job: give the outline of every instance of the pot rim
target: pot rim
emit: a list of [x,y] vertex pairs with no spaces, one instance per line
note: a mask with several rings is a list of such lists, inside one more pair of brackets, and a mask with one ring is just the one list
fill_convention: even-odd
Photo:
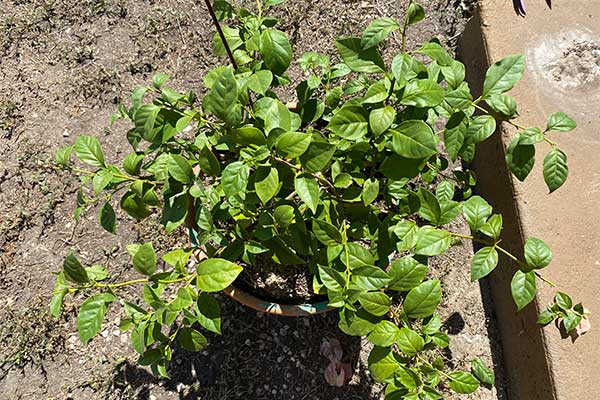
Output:
[[[262,299],[246,291],[239,288],[232,284],[223,290],[224,293],[241,304],[260,312],[281,316],[296,317],[301,317],[320,314],[331,311],[335,308],[328,306],[328,301],[324,301],[315,303],[306,303],[294,305],[282,304]],[[187,232],[193,247],[198,247],[197,232],[193,229],[188,227]]]

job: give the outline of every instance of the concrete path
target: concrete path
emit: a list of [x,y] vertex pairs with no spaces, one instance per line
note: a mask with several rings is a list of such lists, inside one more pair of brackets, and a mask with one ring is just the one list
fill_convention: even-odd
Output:
[[542,161],[550,147],[538,144],[534,170],[524,184],[507,175],[502,152],[514,133],[514,129],[506,127],[497,141],[491,140],[478,149],[478,156],[474,166],[479,176],[480,192],[491,197],[495,206],[509,217],[517,218],[518,223],[506,225],[504,243],[519,252],[525,237],[534,236],[544,239],[554,251],[554,260],[544,272],[545,276],[559,284],[559,289],[572,295],[575,302],[582,302],[591,312],[592,330],[572,343],[571,339],[563,339],[555,326],[549,326],[540,331],[535,325],[535,307],[542,309],[553,299],[556,289],[540,284],[536,303],[517,315],[510,299],[509,284],[514,267],[504,261],[492,278],[492,289],[502,336],[507,374],[511,388],[512,400],[600,400],[600,0],[555,0],[551,11],[543,0],[527,0],[527,17],[516,17],[509,0],[480,0],[480,13],[465,36],[462,51],[472,85],[480,85],[487,64],[512,54],[523,53],[527,56],[527,67],[522,81],[511,93],[519,104],[520,124],[545,128],[546,116],[556,111],[564,111],[577,121],[579,129],[570,133],[553,133],[552,138],[568,156],[570,175],[565,185],[550,196],[542,178]]

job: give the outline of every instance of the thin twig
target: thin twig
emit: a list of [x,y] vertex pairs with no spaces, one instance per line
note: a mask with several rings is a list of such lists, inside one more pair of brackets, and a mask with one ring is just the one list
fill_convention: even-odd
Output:
[[239,69],[235,60],[232,52],[226,39],[219,22],[214,11],[210,2],[210,0],[205,0],[205,3],[211,17],[227,53],[231,63],[235,70]]

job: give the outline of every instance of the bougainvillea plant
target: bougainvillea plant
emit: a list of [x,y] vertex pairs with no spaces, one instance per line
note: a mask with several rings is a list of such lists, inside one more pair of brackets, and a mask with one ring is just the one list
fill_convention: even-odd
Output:
[[[474,98],[465,77],[465,67],[434,40],[407,52],[406,37],[410,26],[424,19],[423,7],[411,1],[404,19],[380,18],[373,21],[360,37],[338,38],[336,60],[310,51],[297,59],[305,78],[295,85],[295,100],[281,101],[292,81],[286,74],[294,55],[286,34],[276,28],[277,21],[261,12],[283,0],[264,0],[254,12],[219,0],[214,2],[216,28],[213,45],[217,55],[228,56],[228,65],[217,66],[204,77],[203,95],[181,93],[166,85],[168,75],[155,75],[150,86],[134,90],[130,107],[120,106],[117,117],[132,121],[127,137],[132,149],[120,165],[107,164],[97,138],[83,135],[57,153],[57,164],[82,177],[75,216],[97,205],[100,223],[108,232],[116,233],[116,205],[137,221],[158,213],[168,233],[183,234],[182,226],[190,229],[197,245],[166,252],[160,264],[151,242],[128,246],[139,279],[117,282],[102,265],[84,266],[73,253],[67,256],[56,283],[50,310],[58,316],[65,295],[82,293],[86,298],[78,310],[77,327],[84,344],[98,333],[110,304],[124,306],[121,330],[130,331],[133,348],[140,354],[139,363],[166,377],[174,341],[187,350],[200,350],[208,343],[203,331],[220,333],[220,306],[212,294],[230,286],[244,268],[259,257],[311,271],[314,293],[328,296],[330,306],[339,310],[339,328],[348,335],[365,336],[375,345],[368,360],[372,378],[386,384],[386,399],[441,399],[448,390],[470,394],[482,384],[494,385],[494,373],[478,359],[467,372],[447,368],[440,350],[450,343],[436,310],[443,295],[439,280],[428,278],[428,261],[466,238],[482,245],[471,260],[471,280],[485,278],[497,267],[500,255],[507,256],[506,268],[514,268],[511,290],[518,311],[534,300],[538,282],[554,285],[541,275],[552,259],[551,249],[539,238],[526,239],[522,261],[500,245],[503,220],[482,197],[471,194],[476,178],[472,172],[448,166],[471,161],[478,145],[496,132],[497,118],[513,126],[516,133],[505,154],[508,167],[519,180],[525,179],[533,169],[537,144],[550,146],[543,162],[543,175],[551,193],[567,179],[566,156],[551,139],[552,133],[574,130],[575,122],[561,111],[550,116],[545,129],[519,126],[516,100],[505,94],[519,81],[524,68],[524,56],[512,55],[492,65],[487,71],[481,97]],[[586,323],[587,311],[561,292],[539,319],[543,325],[554,321],[570,333]],[[378,49],[393,31],[401,37],[401,50],[387,66]],[[473,234],[465,236],[446,227],[462,213]],[[120,299],[121,287],[143,285],[143,299]],[[71,152],[88,167],[84,168],[72,161]]]

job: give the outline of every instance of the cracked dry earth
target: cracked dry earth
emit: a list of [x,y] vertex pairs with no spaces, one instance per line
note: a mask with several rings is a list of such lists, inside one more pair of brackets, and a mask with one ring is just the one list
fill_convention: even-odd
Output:
[[[87,347],[81,344],[76,334],[74,304],[82,299],[69,300],[59,321],[48,317],[47,308],[55,273],[71,248],[88,263],[104,263],[115,275],[131,275],[125,246],[134,241],[153,241],[159,253],[183,241],[181,231],[168,237],[157,222],[140,227],[120,215],[117,236],[104,232],[97,223],[94,209],[77,223],[72,218],[77,180],[52,168],[53,153],[82,133],[98,136],[111,163],[127,153],[126,123],[108,128],[110,116],[135,86],[148,83],[152,74],[161,70],[173,76],[173,87],[202,90],[201,75],[218,61],[210,51],[210,26],[202,3],[191,0],[0,0],[0,322],[0,399],[257,399],[325,399],[329,400],[382,399],[379,386],[373,384],[365,365],[369,345],[339,333],[334,313],[311,318],[290,319],[261,315],[223,297],[223,337],[210,337],[211,344],[197,355],[178,350],[170,370],[172,381],[156,379],[145,369],[135,367],[135,356],[128,344],[128,336],[118,330],[118,315],[109,314],[107,327]],[[498,349],[491,316],[485,311],[479,286],[468,281],[468,259],[473,250],[467,242],[433,264],[433,274],[441,278],[446,296],[440,309],[453,342],[446,356],[458,367],[464,367],[476,355],[500,371],[499,359],[490,351],[490,341]],[[386,0],[364,1],[289,1],[275,12],[296,46],[296,56],[309,49],[334,54],[334,37],[357,32],[378,16],[401,17],[406,2]],[[436,37],[453,50],[472,2],[423,0],[430,18],[415,27],[411,45]],[[328,387],[322,375],[328,361],[318,354],[323,338],[339,338],[355,373],[349,385],[341,388]],[[496,388],[479,390],[474,399],[504,399],[501,372]],[[396,36],[386,50],[392,56],[399,46]],[[290,75],[298,77],[298,67],[293,68]]]

